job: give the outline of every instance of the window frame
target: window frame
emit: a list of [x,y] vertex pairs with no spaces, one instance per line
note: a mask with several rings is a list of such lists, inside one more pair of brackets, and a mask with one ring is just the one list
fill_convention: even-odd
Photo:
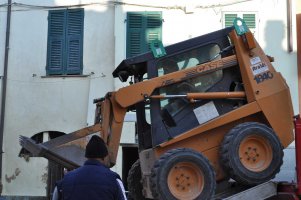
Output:
[[77,8],[74,9],[49,10],[48,15],[48,22],[47,45],[46,72],[46,76],[69,76],[82,75],[83,71],[83,50],[84,28],[84,8]]
[[[161,11],[135,11],[131,12],[127,12],[126,15],[126,58],[130,58],[146,52],[150,50],[150,42],[156,40],[162,41],[162,13]],[[130,23],[135,21],[133,20],[137,20],[133,25],[131,28],[132,23]],[[133,46],[138,48],[136,49],[131,49]],[[136,15],[136,19],[131,18]],[[139,39],[139,43],[135,43]],[[138,18],[141,17],[141,19]],[[159,19],[158,17],[159,14]]]
[[[226,26],[226,15],[229,14],[234,14],[238,15],[235,17],[239,17],[244,20],[243,15],[248,14],[253,14],[255,17],[255,28],[253,28],[249,26],[248,26],[248,22],[246,22],[246,23],[248,27],[253,34],[256,39],[258,40],[259,38],[259,22],[258,13],[253,11],[227,11],[222,13],[222,27],[225,28],[230,26]],[[233,25],[233,24],[234,23],[230,24]]]

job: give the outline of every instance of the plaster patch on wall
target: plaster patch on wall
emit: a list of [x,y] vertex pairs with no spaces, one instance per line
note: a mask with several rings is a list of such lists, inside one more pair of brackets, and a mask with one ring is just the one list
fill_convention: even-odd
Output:
[[16,179],[16,178],[21,172],[19,168],[16,168],[14,174],[10,176],[9,177],[6,173],[5,178],[6,180],[9,184],[12,180]]

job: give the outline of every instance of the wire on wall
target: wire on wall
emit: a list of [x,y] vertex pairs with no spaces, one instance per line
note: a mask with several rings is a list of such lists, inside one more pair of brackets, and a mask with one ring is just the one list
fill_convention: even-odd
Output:
[[[92,6],[98,5],[105,6],[129,6],[144,7],[162,9],[169,9],[167,10],[176,9],[185,11],[185,6],[190,3],[186,2],[184,6],[179,5],[167,6],[162,6],[146,4],[141,4],[131,3],[116,1],[105,1],[103,2],[95,2],[84,4],[63,5],[59,6],[53,6],[37,5],[27,4],[15,2],[11,3],[13,7],[12,11],[20,11],[41,10],[46,10],[59,9],[74,8]],[[226,1],[223,3],[212,3],[204,5],[194,5],[195,8],[204,9],[220,7],[228,6],[245,2],[252,1],[254,0],[232,0],[230,1]],[[0,8],[2,7],[6,7],[9,5],[6,3],[4,4],[0,4]]]

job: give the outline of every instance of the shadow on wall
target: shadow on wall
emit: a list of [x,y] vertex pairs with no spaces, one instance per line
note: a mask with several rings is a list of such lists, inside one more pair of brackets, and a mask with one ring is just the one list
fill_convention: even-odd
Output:
[[268,54],[272,54],[270,55],[276,58],[275,60],[277,63],[277,58],[280,58],[281,54],[286,53],[285,50],[282,45],[283,41],[285,38],[285,26],[283,22],[281,21],[268,21],[266,24],[264,31],[264,36],[265,46],[264,51]]
[[[265,46],[264,49],[265,53],[275,58],[275,62],[274,65],[279,71],[280,67],[296,67],[296,59],[296,50],[290,53],[288,51],[288,47],[287,32],[286,25],[282,22],[284,21],[277,20],[273,20],[275,21],[267,21],[264,31],[264,36],[263,41],[265,42]],[[285,77],[288,78],[292,75],[293,77],[296,73],[290,74],[288,72],[293,70],[284,70],[286,71],[281,71],[284,75],[288,75]],[[294,50],[297,47],[293,47]]]

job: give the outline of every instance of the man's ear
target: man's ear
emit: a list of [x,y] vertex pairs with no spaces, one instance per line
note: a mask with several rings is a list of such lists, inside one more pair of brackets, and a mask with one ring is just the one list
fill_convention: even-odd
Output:
[[108,154],[107,156],[103,158],[103,164],[108,167],[110,167],[110,160]]

